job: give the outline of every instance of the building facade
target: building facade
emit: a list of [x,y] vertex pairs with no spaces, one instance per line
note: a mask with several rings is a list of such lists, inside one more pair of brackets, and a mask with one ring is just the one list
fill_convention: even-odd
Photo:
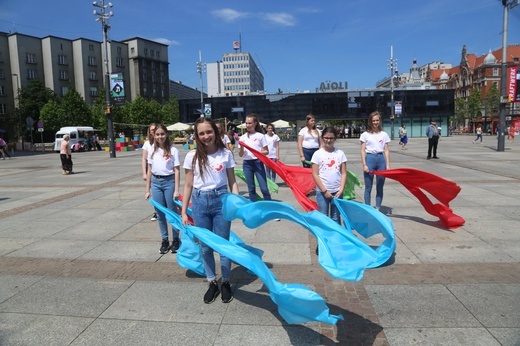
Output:
[[[196,98],[200,99],[201,94],[200,90],[185,85],[180,81],[174,81],[170,80],[170,95],[175,96],[180,100],[181,99],[189,99]],[[206,97],[208,96],[205,92],[202,97]]]
[[247,52],[223,53],[222,60],[214,63],[210,63],[206,64],[208,93],[209,97],[228,96],[239,96],[250,95],[259,92],[264,92],[264,78],[260,70],[251,55]]
[[[0,32],[0,128],[9,128],[7,121],[13,113],[18,105],[16,101],[18,90],[33,80],[40,80],[60,97],[64,96],[69,89],[73,88],[80,93],[88,104],[92,104],[104,86],[106,73],[105,54],[102,42],[81,38],[73,40],[51,36],[41,38],[18,33],[10,34]],[[118,42],[113,40],[108,43],[109,74],[120,74],[124,84],[125,100],[133,100],[139,96],[164,104],[170,96],[168,45],[137,37]]]

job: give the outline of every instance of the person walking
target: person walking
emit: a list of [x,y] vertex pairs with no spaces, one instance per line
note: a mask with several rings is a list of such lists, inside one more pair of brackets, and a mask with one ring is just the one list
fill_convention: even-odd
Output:
[[311,159],[312,165],[312,175],[316,185],[316,201],[318,205],[318,210],[329,217],[337,223],[341,223],[338,209],[332,202],[332,198],[337,198],[342,199],[347,177],[347,169],[346,165],[347,159],[345,153],[341,150],[334,147],[337,137],[336,132],[333,127],[326,127],[322,132],[322,146],[319,150],[315,152]]
[[0,139],[0,152],[2,155],[2,159],[5,160],[6,154],[11,160],[11,157],[9,153],[7,148],[7,144],[3,138],[1,136]]
[[[148,128],[146,141],[144,143],[142,147],[142,158],[141,162],[142,170],[142,176],[144,181],[147,181],[148,163],[148,156],[149,152],[151,152],[154,139],[154,135],[157,125],[156,123],[151,123]],[[154,207],[154,212],[150,220],[155,222],[157,219],[157,214]]]
[[[172,145],[168,136],[166,126],[162,124],[157,124],[155,132],[153,145],[148,154],[147,187],[145,195],[146,199],[152,197],[154,201],[172,210],[174,209],[174,199],[178,198],[179,194],[180,176],[180,159],[179,150]],[[160,249],[160,253],[165,255],[170,249],[172,253],[176,253],[180,246],[179,231],[172,227],[172,243],[170,248],[169,242],[168,225],[164,212],[157,210],[158,224],[161,235],[162,241]]]
[[[204,228],[229,241],[231,221],[224,219],[222,211],[223,207],[221,197],[229,192],[227,188],[233,193],[238,194],[239,192],[234,173],[235,162],[232,152],[224,144],[221,139],[218,128],[213,120],[209,118],[198,118],[195,122],[194,128],[197,147],[186,155],[183,167],[185,171],[185,183],[183,193],[183,199],[181,215],[183,225],[189,225],[187,210],[191,199],[192,203],[192,217],[195,226]],[[220,254],[220,261],[222,280],[220,291],[216,277],[214,250],[205,244],[201,243],[203,266],[209,286],[207,291],[204,295],[203,300],[206,304],[212,303],[221,292],[221,299],[223,303],[228,303],[234,298],[229,281],[231,277],[231,260]]]
[[481,125],[478,125],[476,129],[476,138],[473,142],[474,145],[480,138],[480,143],[482,143],[482,129]]
[[[275,132],[275,126],[270,123],[267,126],[267,132],[265,136],[267,143],[269,154],[268,152],[267,156],[271,161],[276,162],[280,161],[279,154],[279,144],[280,140],[279,136]],[[267,166],[265,166],[267,173],[267,178],[274,182],[276,181],[276,172]]]
[[[367,130],[361,134],[360,138],[361,144],[361,159],[363,166],[365,190],[364,193],[364,201],[366,205],[371,205],[371,194],[374,176],[371,172],[382,170],[390,169],[390,157],[388,145],[390,139],[387,133],[382,130],[382,121],[380,113],[376,111],[369,114]],[[376,190],[375,209],[380,210],[383,198],[383,190],[385,178],[381,176],[376,176]]]
[[[429,125],[426,130],[426,135],[428,138],[428,151],[427,158],[429,161],[432,157],[435,159],[439,159],[439,157],[437,157],[437,149],[439,138],[439,134],[438,129],[436,125],[436,121],[435,120],[431,120]],[[432,150],[433,152],[433,157],[432,154]]]
[[402,145],[402,150],[407,150],[406,147],[408,140],[407,133],[406,124],[402,124],[402,125],[399,130],[400,141],[401,147]]
[[320,139],[321,135],[320,131],[316,127],[316,121],[314,115],[310,114],[306,116],[306,126],[301,129],[298,134],[298,146],[300,157],[301,162],[302,160],[303,167],[309,168],[312,166],[303,161],[310,161],[313,155],[321,146],[321,141]]
[[[248,190],[250,201],[256,202],[257,198],[255,184],[255,175],[265,201],[266,200],[271,200],[271,196],[267,184],[265,167],[259,159],[248,150],[241,146],[239,147],[239,156],[243,158],[243,170]],[[247,132],[240,137],[240,141],[244,143],[252,148],[261,152],[264,154],[268,154],[267,142],[264,135],[256,114],[252,113],[247,116],[245,120],[246,128]]]
[[71,156],[71,147],[69,144],[70,136],[68,135],[64,135],[61,143],[60,150],[60,157],[62,165],[62,174],[64,175],[68,175],[72,173],[73,173],[73,164]]

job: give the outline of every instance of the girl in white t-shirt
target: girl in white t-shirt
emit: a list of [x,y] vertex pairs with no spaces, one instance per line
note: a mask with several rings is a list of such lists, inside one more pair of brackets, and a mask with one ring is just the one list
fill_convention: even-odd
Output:
[[321,147],[321,143],[320,139],[321,133],[316,127],[316,121],[314,115],[310,114],[306,116],[306,126],[301,129],[298,134],[298,147],[300,156],[300,160],[302,161],[303,167],[310,168],[311,166],[303,162],[304,161],[310,161],[314,153]]
[[333,198],[337,198],[342,199],[347,177],[347,170],[346,163],[347,159],[344,152],[334,146],[337,136],[335,129],[332,127],[328,127],[323,130],[321,139],[323,144],[321,148],[315,152],[311,159],[312,165],[312,175],[317,187],[316,192],[316,199],[318,206],[318,210],[328,216],[337,223],[341,223],[339,212],[337,208],[332,201]]
[[224,144],[225,147],[231,150],[233,149],[233,146],[229,137],[224,131],[224,128],[220,122],[217,122],[216,125],[218,129],[218,134]]
[[[367,131],[363,132],[360,137],[361,145],[361,158],[363,166],[365,190],[364,197],[365,204],[370,205],[371,199],[371,193],[374,175],[371,173],[375,171],[390,169],[390,160],[388,144],[390,141],[388,134],[382,130],[382,122],[380,112],[373,112],[369,115]],[[376,209],[380,209],[382,203],[385,178],[381,176],[376,176]]]
[[[241,146],[239,147],[239,156],[243,158],[243,170],[247,185],[250,201],[255,202],[257,199],[255,184],[255,175],[258,182],[260,189],[265,200],[271,200],[271,196],[267,184],[265,168],[262,162],[248,150]],[[245,123],[246,125],[247,133],[240,137],[240,141],[255,149],[267,155],[268,153],[267,142],[264,135],[256,114],[252,113],[246,117]]]
[[[165,125],[159,124],[156,127],[153,145],[148,153],[147,189],[145,195],[146,200],[151,196],[153,200],[169,209],[174,209],[174,198],[178,198],[179,194],[180,176],[180,164],[179,151],[171,145]],[[179,231],[172,227],[172,243],[169,247],[168,224],[164,213],[157,210],[158,224],[162,239],[160,251],[161,254],[167,253],[169,249],[175,254],[180,246]]]
[[[158,124],[152,123],[148,126],[147,138],[142,147],[142,158],[141,162],[142,170],[142,174],[143,180],[147,181],[148,163],[148,154],[150,151],[153,143],[155,130]],[[151,218],[151,221],[156,221],[157,219],[157,215],[155,211]]]
[[[280,140],[279,136],[275,132],[275,126],[270,123],[267,126],[267,132],[265,135],[269,153],[267,155],[269,159],[275,162],[279,162],[279,144]],[[275,182],[276,178],[276,171],[272,170],[266,165],[267,178]]]
[[[197,148],[186,155],[184,163],[185,175],[182,210],[182,221],[184,225],[188,225],[188,218],[187,211],[190,200],[192,201],[192,216],[195,226],[205,228],[222,237],[229,240],[231,222],[224,219],[222,212],[223,207],[221,197],[228,192],[228,187],[235,194],[239,193],[234,173],[235,162],[231,151],[225,147],[221,139],[215,122],[209,118],[197,118],[194,127]],[[219,290],[216,278],[214,253],[213,249],[201,242],[203,262],[204,269],[210,286],[204,296],[204,302],[208,304],[213,302],[221,291],[224,304],[230,302],[233,298],[229,281],[231,274],[231,260],[220,254],[220,259],[222,279],[221,289]]]

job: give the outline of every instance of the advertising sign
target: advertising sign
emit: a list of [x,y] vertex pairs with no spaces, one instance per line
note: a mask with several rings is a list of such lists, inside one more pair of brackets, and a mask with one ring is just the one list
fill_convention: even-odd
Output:
[[122,73],[118,73],[116,74],[111,74],[110,86],[111,88],[111,96],[113,100],[114,105],[119,106],[123,106],[125,102],[125,93],[123,77]]

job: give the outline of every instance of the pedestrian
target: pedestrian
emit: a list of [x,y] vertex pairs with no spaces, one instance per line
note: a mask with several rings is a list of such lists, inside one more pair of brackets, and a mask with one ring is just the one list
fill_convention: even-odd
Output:
[[[156,123],[151,123],[148,128],[147,133],[147,137],[142,147],[142,158],[141,162],[142,170],[142,177],[144,181],[147,181],[148,163],[148,156],[149,152],[151,152],[154,139],[154,135],[157,125]],[[155,222],[157,219],[157,214],[154,207],[154,212],[150,220]]]
[[338,209],[332,202],[332,198],[337,198],[342,199],[347,177],[346,156],[344,152],[334,146],[337,139],[336,133],[333,127],[326,127],[322,132],[322,147],[316,151],[311,159],[312,165],[312,175],[316,185],[316,201],[318,205],[318,210],[328,216],[337,223],[341,223]]
[[[436,121],[431,119],[430,124],[431,122],[430,126],[427,127],[426,131],[426,135],[428,138],[428,151],[427,158],[428,160],[432,158],[436,159],[440,159],[437,156],[437,149],[439,138],[439,134],[438,129],[436,125]],[[433,151],[433,157],[432,154],[432,149]]]
[[60,150],[60,157],[62,165],[62,174],[64,175],[68,175],[72,173],[73,173],[73,164],[71,156],[71,145],[70,147],[69,142],[70,138],[69,135],[64,135],[61,143]]
[[2,159],[5,160],[6,154],[11,160],[11,157],[9,153],[7,148],[7,144],[3,138],[1,136],[0,139],[0,152],[2,155]]
[[[376,111],[370,114],[368,120],[368,126],[366,131],[362,133],[360,137],[361,145],[361,159],[363,166],[365,190],[364,197],[365,204],[371,205],[371,193],[374,176],[371,172],[390,169],[390,157],[388,145],[390,139],[387,133],[382,130],[382,121],[380,113]],[[381,176],[376,176],[376,190],[375,209],[380,210],[383,198],[383,190],[385,178]]]
[[[229,137],[225,132],[223,127],[221,123],[219,122],[216,123],[216,124],[218,131],[217,135],[219,136],[224,144],[225,147],[231,150],[233,149],[233,146]],[[196,138],[196,133],[195,136]]]
[[316,127],[316,121],[314,115],[310,114],[306,116],[306,126],[301,128],[298,134],[298,147],[301,161],[303,162],[303,167],[309,168],[312,166],[303,161],[310,161],[314,153],[321,147],[321,143],[320,139],[321,135],[320,131]]
[[[268,152],[267,156],[271,161],[276,162],[280,161],[279,154],[279,144],[280,140],[279,136],[275,132],[275,126],[269,122],[267,125],[267,132],[265,136],[267,143],[269,154]],[[266,165],[267,176],[271,181],[276,182],[276,172],[267,166]]]
[[508,136],[509,142],[513,142],[515,137],[515,131],[516,129],[514,125],[512,123],[508,129],[508,134],[509,134]]
[[[261,161],[251,152],[240,145],[239,152],[239,156],[243,158],[243,171],[248,189],[250,201],[255,202],[257,199],[255,184],[255,175],[258,182],[259,187],[262,193],[264,200],[271,200],[271,196],[267,185],[265,168]],[[252,113],[247,116],[245,120],[246,129],[246,133],[240,137],[240,141],[254,149],[260,151],[264,154],[268,154],[267,142],[264,135],[256,114]]]
[[[204,228],[229,241],[231,222],[225,219],[222,212],[223,207],[221,197],[228,193],[228,188],[233,193],[238,194],[239,192],[234,173],[235,161],[232,153],[220,139],[219,131],[214,121],[209,118],[198,118],[194,124],[195,138],[198,144],[196,149],[192,150],[186,155],[184,163],[185,175],[184,196],[181,215],[183,224],[188,226],[188,218],[187,211],[190,200],[192,201],[192,217],[195,226]],[[212,303],[221,292],[222,303],[229,303],[233,298],[231,287],[229,282],[231,277],[231,260],[220,254],[220,262],[222,279],[220,291],[216,277],[214,250],[205,244],[201,243],[203,266],[209,286],[203,298],[206,304]]]
[[480,138],[480,143],[482,143],[482,129],[481,125],[478,125],[476,129],[476,138],[473,142],[474,145]]
[[[147,187],[145,195],[145,199],[152,197],[154,201],[172,210],[174,209],[174,199],[178,198],[179,194],[180,176],[180,159],[179,150],[172,146],[167,131],[166,126],[162,124],[158,124],[155,131],[153,145],[151,149],[148,153],[147,164],[148,162],[147,181]],[[157,209],[157,219],[162,241],[160,249],[160,253],[165,255],[170,249],[172,253],[176,253],[180,246],[179,231],[172,227],[172,243],[170,247],[169,243],[168,224],[164,213]]]
[[399,130],[400,141],[401,147],[402,145],[402,150],[407,150],[406,147],[408,140],[407,133],[406,124],[402,124],[402,125]]

